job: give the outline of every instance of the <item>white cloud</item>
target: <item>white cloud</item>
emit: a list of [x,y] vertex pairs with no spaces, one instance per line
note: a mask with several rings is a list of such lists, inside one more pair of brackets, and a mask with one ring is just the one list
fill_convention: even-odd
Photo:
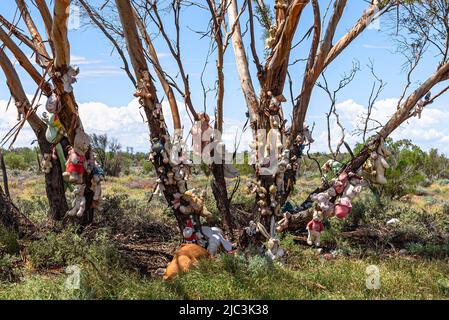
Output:
[[[147,151],[150,147],[148,126],[143,120],[145,116],[143,112],[139,107],[137,99],[134,99],[125,106],[113,107],[100,102],[93,102],[79,103],[79,113],[85,129],[90,134],[94,133],[101,134],[107,133],[109,137],[118,139],[123,148],[129,147],[133,147],[135,151]],[[12,103],[6,113],[7,100],[0,100],[0,140],[17,122],[17,113]],[[223,139],[227,147],[228,151],[233,151],[235,137],[240,138],[241,131],[244,123],[235,119],[225,118],[225,131],[223,135]],[[34,134],[27,123],[20,133],[19,137],[14,145],[15,147],[24,146],[29,146],[34,139]],[[178,102],[181,120],[184,127],[184,137],[187,137],[191,125],[191,121],[188,115],[183,102]],[[166,100],[162,104],[169,132],[173,132],[173,123],[169,105]],[[240,150],[247,146],[252,137],[249,129],[241,138]],[[44,106],[46,101],[44,96],[39,102],[41,106],[37,109],[40,116],[45,110]]]

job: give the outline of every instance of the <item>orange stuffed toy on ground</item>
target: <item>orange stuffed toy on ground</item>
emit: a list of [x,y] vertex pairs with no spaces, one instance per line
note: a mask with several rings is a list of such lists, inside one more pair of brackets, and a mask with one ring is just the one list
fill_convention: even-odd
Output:
[[187,272],[191,266],[197,263],[198,259],[205,258],[209,258],[209,252],[202,247],[196,244],[183,244],[175,255],[172,260],[168,265],[165,271],[163,278],[165,280],[169,280],[176,276],[180,272]]

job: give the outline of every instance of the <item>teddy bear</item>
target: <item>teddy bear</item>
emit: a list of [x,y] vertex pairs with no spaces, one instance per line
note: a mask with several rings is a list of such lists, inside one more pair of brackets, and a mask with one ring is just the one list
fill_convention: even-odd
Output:
[[66,163],[66,170],[63,174],[64,179],[70,183],[79,184],[83,184],[83,175],[86,170],[86,165],[87,163],[84,154],[80,154],[76,152],[74,148],[70,148],[68,153],[68,157]]
[[215,227],[201,226],[201,232],[207,239],[207,249],[211,256],[214,256],[222,249],[227,252],[232,251],[233,247],[232,243],[224,238],[223,231],[219,228]]
[[52,167],[52,163],[51,158],[52,160],[52,155],[47,153],[44,153],[41,162],[41,166],[42,172],[46,173],[44,174],[49,174],[51,171]]
[[181,205],[181,201],[182,195],[181,193],[175,193],[173,196],[173,200],[171,202],[173,209],[177,210]]
[[324,229],[324,226],[322,220],[323,220],[323,216],[318,206],[316,206],[313,212],[313,219],[308,223],[306,228],[308,232],[307,243],[308,245],[312,245],[315,244],[315,246],[319,247],[320,245],[320,236]]
[[270,205],[274,212],[277,217],[280,213],[280,205],[276,199],[278,191],[277,187],[274,184],[269,187],[270,201]]
[[343,166],[343,164],[335,160],[331,159],[330,159],[321,167],[322,171],[327,173],[327,172],[331,171],[335,174],[339,174],[338,173],[341,169]]
[[61,79],[63,83],[64,87],[64,91],[68,93],[72,92],[73,90],[72,84],[76,82],[76,77],[79,73],[79,71],[80,71],[78,66],[69,66],[68,70],[67,71],[62,77]]
[[72,208],[66,213],[70,216],[73,216],[82,217],[86,208],[86,198],[84,197],[85,185],[83,184],[78,184],[74,190],[74,194],[75,198],[72,202]]
[[308,126],[307,125],[304,129],[302,134],[304,138],[304,145],[308,145],[312,144],[315,140],[313,139],[310,131]]
[[187,191],[182,195],[182,199],[188,203],[188,205],[181,205],[179,208],[180,212],[184,214],[196,214],[204,217],[209,221],[212,217],[212,212],[208,211],[204,204],[205,199],[206,195],[205,190],[201,191],[198,196],[197,191],[198,190],[192,189]]

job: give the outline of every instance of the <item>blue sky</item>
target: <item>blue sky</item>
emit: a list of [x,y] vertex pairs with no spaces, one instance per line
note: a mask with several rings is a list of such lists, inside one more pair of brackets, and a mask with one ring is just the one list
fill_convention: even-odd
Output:
[[[75,94],[79,103],[83,122],[88,130],[94,132],[108,132],[119,139],[124,147],[133,147],[137,150],[144,151],[148,148],[147,131],[138,113],[138,107],[132,96],[133,89],[129,80],[121,69],[121,61],[101,32],[91,28],[80,27],[70,30],[72,63],[79,65],[81,71],[78,81],[75,85]],[[380,28],[369,28],[328,68],[326,74],[331,86],[336,86],[342,74],[350,69],[355,58],[359,61],[362,69],[351,84],[338,95],[338,108],[348,129],[347,138],[352,145],[360,138],[349,136],[355,125],[354,119],[362,113],[367,103],[373,80],[366,65],[371,58],[374,62],[376,73],[388,83],[377,106],[379,118],[387,119],[389,113],[393,112],[396,99],[400,96],[405,80],[405,75],[401,66],[404,61],[402,56],[394,52],[395,46],[389,33],[388,18],[383,18],[379,23]],[[190,79],[193,102],[197,109],[203,109],[203,94],[200,81],[200,76],[209,48],[209,38],[202,39],[194,30],[204,30],[209,20],[208,13],[204,10],[188,8],[181,15],[182,37],[181,41],[183,62]],[[422,121],[413,120],[395,133],[394,138],[409,138],[425,149],[436,147],[448,154],[449,130],[445,126],[449,118],[448,99],[447,95],[424,111]],[[245,121],[246,108],[241,91],[234,61],[232,46],[230,44],[225,57],[225,128],[231,130],[229,136],[230,141]],[[324,138],[325,124],[325,113],[329,107],[329,100],[320,89],[316,88],[309,108],[307,123],[316,123],[314,150],[325,151],[327,143]],[[365,1],[350,1],[334,39],[339,39],[353,24],[367,5]],[[4,135],[9,127],[13,125],[15,116],[11,110],[6,113],[6,103],[10,96],[3,78],[0,74],[0,114],[5,114],[0,120],[0,136]],[[160,37],[155,37],[155,45],[165,70],[176,77],[176,66],[165,44]],[[430,54],[415,74],[414,80],[417,84],[434,70],[434,60]],[[296,41],[302,37],[311,24],[312,15],[310,6],[305,11],[297,31]],[[304,69],[304,64],[299,63],[290,70],[294,83],[294,93],[298,94]],[[215,53],[209,59],[204,80],[207,85],[212,87],[216,78],[215,67]],[[14,0],[2,0],[0,4],[0,13],[11,20],[15,11]],[[291,60],[307,57],[309,43],[305,42],[292,51]],[[35,90],[35,84],[20,70],[20,75],[27,93],[31,95]],[[28,145],[33,135],[25,130],[16,145]],[[256,36],[260,50],[259,57],[264,58],[262,32],[258,28]],[[214,93],[210,93],[207,103],[207,111],[212,115],[214,108]],[[170,16],[166,16],[167,31],[172,34],[173,28]],[[291,113],[291,105],[288,101],[284,106],[285,114]],[[35,20],[44,35],[44,29],[40,20]],[[241,145],[249,142],[246,133]],[[255,72],[253,68],[253,79],[257,87]],[[320,1],[324,10],[327,1]],[[104,1],[89,1],[94,5]],[[185,121],[184,125],[188,128],[189,122]],[[285,96],[289,96],[287,86]],[[187,121],[185,112],[181,113]],[[162,90],[158,91],[162,98]],[[155,31],[153,26],[149,31]]]

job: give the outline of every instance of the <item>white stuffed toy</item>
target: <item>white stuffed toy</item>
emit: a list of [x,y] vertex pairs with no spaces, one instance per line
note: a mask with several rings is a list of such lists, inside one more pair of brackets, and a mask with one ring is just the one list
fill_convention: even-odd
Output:
[[66,213],[70,216],[73,216],[82,217],[84,213],[86,206],[86,199],[84,196],[85,187],[84,183],[79,185],[78,184],[74,190],[75,199],[72,202],[72,209],[71,209]]
[[231,242],[225,239],[223,235],[223,231],[219,228],[215,227],[201,226],[201,233],[207,238],[208,244],[207,249],[211,256],[215,256],[222,248],[227,252],[232,251],[233,247]]
[[271,220],[271,231],[269,234],[263,225],[259,222],[257,224],[257,228],[260,233],[268,239],[266,246],[267,250],[265,254],[269,259],[273,261],[283,257],[285,253],[283,249],[280,246],[280,240],[276,238],[275,223],[274,215]]
[[324,226],[322,221],[323,219],[322,213],[318,210],[315,209],[313,213],[313,219],[308,223],[306,228],[308,232],[307,243],[308,245],[312,245],[315,244],[315,246],[319,247],[320,245],[320,238],[321,234],[324,229]]

